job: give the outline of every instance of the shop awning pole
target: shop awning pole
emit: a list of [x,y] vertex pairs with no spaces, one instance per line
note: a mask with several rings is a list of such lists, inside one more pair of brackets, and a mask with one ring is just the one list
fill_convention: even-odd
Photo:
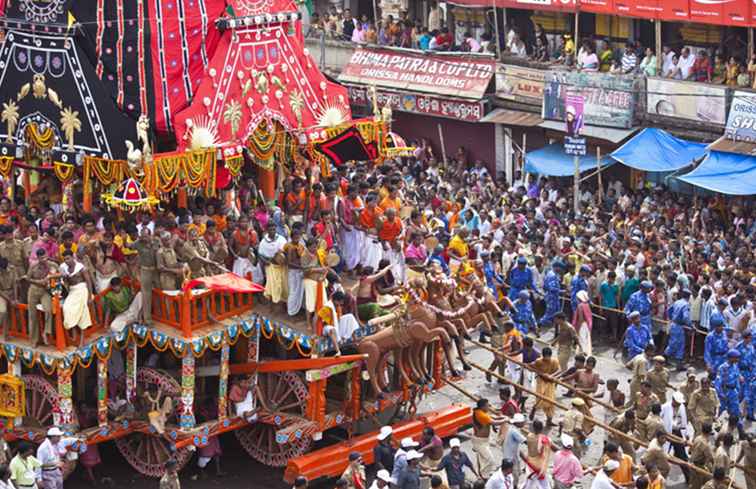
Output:
[[491,0],[494,17],[494,24],[496,40],[495,46],[496,48],[497,61],[501,61],[501,56],[500,35],[498,21],[498,17],[496,5],[496,0]]
[[438,129],[441,148],[443,164],[444,164],[444,168],[447,168],[447,159],[445,146],[444,141],[443,132],[441,124],[437,124]]
[[656,60],[657,76],[662,76],[663,59],[662,58],[662,30],[661,28],[662,24],[660,19],[656,19],[655,24],[655,50]]
[[601,151],[599,146],[596,150],[597,166],[598,192],[598,200],[600,206],[603,200],[603,189],[602,185],[601,166]]
[[574,196],[573,198],[574,214],[577,215],[579,211],[579,193],[580,171],[580,157],[576,155],[574,157]]

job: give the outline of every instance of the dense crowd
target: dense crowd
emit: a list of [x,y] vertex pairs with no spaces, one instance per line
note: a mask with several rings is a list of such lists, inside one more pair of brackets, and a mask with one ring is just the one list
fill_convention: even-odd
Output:
[[[374,165],[359,163],[334,168],[331,176],[293,175],[286,179],[276,200],[266,201],[251,178],[242,178],[234,192],[221,199],[193,198],[188,207],[124,215],[100,208],[86,215],[72,202],[63,203],[47,192],[36,192],[31,203],[0,199],[0,313],[6,341],[8,309],[20,302],[45,310],[45,334],[40,335],[36,314],[28,314],[32,343],[50,340],[51,278],[62,281],[64,327],[74,335],[92,324],[88,306],[95,294],[102,294],[107,322],[114,331],[134,322],[151,322],[148,298],[153,288],[174,292],[188,279],[230,270],[265,286],[266,309],[333,341],[332,355],[353,347],[357,331],[407,299],[414,280],[430,269],[452,279],[465,291],[481,283],[501,310],[495,327],[481,331],[479,339],[497,352],[490,370],[516,387],[502,389],[501,412],[482,399],[474,408],[474,465],[453,439],[445,456],[442,442],[431,430],[418,442],[407,438],[392,446],[389,426],[380,432],[375,487],[417,488],[421,477],[431,475],[431,487],[465,487],[471,475],[488,489],[514,488],[519,483],[569,488],[587,472],[596,473],[592,487],[599,489],[612,485],[660,488],[670,469],[666,450],[714,473],[713,483],[684,467],[683,473],[692,488],[718,487],[737,457],[754,462],[752,424],[756,402],[756,354],[753,346],[755,269],[752,241],[756,231],[751,200],[676,195],[663,188],[632,189],[615,180],[604,188],[588,187],[579,196],[579,212],[572,211],[571,182],[518,174],[512,183],[493,177],[481,161],[470,162],[463,147],[446,163],[437,159],[428,141],[418,142],[414,156]],[[594,467],[582,467],[579,458],[591,438],[590,399],[602,384],[619,413],[610,426],[636,437],[644,446],[616,436],[607,438],[604,461]],[[596,332],[620,347],[633,377],[626,396],[616,379],[601,379],[591,347]],[[554,405],[557,377],[570,384],[575,394],[571,410],[558,419]],[[355,453],[339,487],[366,487],[360,456]],[[689,372],[685,385],[671,386],[668,365],[681,370],[697,364],[702,352],[707,373]],[[489,446],[498,425],[504,461],[495,461]],[[243,382],[231,388],[231,401],[243,406],[246,391]],[[138,277],[142,291],[135,295],[127,284]],[[562,437],[549,437],[549,426],[558,423]],[[746,474],[749,489],[753,489],[753,474]]]

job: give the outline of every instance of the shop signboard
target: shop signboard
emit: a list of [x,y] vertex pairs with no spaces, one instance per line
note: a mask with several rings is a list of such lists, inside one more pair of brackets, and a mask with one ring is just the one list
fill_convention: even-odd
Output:
[[564,121],[566,117],[566,100],[568,96],[582,96],[584,103],[583,123],[589,125],[624,128],[631,128],[633,124],[635,106],[634,87],[634,79],[629,76],[622,76],[599,73],[572,72],[562,71],[551,71],[546,74],[545,79],[542,112],[542,118],[547,119]]
[[[483,101],[474,101],[454,99],[418,94],[413,94],[382,90],[376,90],[376,100],[379,107],[387,106],[394,110],[455,119],[470,122],[478,122],[485,114]],[[367,87],[348,86],[348,91],[350,104],[361,106],[370,106],[372,102],[372,97]]]
[[480,99],[484,96],[489,83],[495,72],[495,61],[492,56],[454,55],[430,54],[421,51],[378,48],[367,48],[357,47],[339,76],[339,81],[387,88],[402,91],[409,91],[472,99]]
[[727,87],[691,82],[658,78],[647,78],[646,82],[647,96],[647,114],[655,115],[720,125],[725,125]]
[[540,105],[543,97],[544,81],[547,70],[542,70],[512,65],[501,65],[497,68],[496,79],[496,96],[499,98],[524,103],[530,103]]
[[747,26],[751,21],[751,0],[690,0],[690,20],[705,23],[714,23],[719,24]]
[[735,91],[733,97],[725,130],[725,137],[732,140],[756,143],[756,92],[739,91]]

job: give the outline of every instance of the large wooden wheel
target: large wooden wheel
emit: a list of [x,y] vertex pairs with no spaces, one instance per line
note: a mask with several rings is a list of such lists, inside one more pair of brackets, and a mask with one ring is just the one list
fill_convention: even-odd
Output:
[[[188,462],[193,453],[187,448],[173,450],[172,445],[167,439],[157,434],[133,433],[115,441],[117,448],[131,466],[141,474],[151,477],[161,477],[165,472],[165,463],[172,458],[177,462],[179,471]],[[179,401],[181,394],[181,388],[177,381],[167,373],[148,368],[140,368],[137,373],[137,384],[142,390],[147,390],[154,386],[162,389],[163,395],[171,397],[175,401]],[[174,412],[169,418],[169,424],[175,424],[176,417]]]
[[[55,425],[54,412],[58,411],[60,403],[60,397],[56,388],[48,379],[39,375],[29,374],[22,377],[24,384],[26,398],[25,403],[25,414],[22,421],[22,427],[34,430],[46,431]],[[74,470],[76,466],[76,460],[66,460],[63,472],[64,477],[68,477]],[[75,408],[72,413],[72,420],[74,427],[78,427],[78,420]]]
[[298,374],[291,372],[274,372],[258,374],[258,391],[263,398],[264,405],[271,411],[278,414],[282,414],[281,425],[258,422],[234,432],[242,446],[252,458],[268,466],[284,467],[290,459],[303,455],[307,452],[311,444],[311,437],[305,436],[283,444],[278,443],[276,439],[276,431],[285,427],[286,421],[282,418],[287,414],[304,418],[308,394],[307,386]]

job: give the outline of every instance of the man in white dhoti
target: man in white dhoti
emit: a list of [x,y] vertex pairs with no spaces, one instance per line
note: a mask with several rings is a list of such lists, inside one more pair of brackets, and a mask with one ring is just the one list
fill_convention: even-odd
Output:
[[229,399],[233,404],[233,411],[236,416],[243,418],[249,422],[253,422],[257,419],[255,398],[253,394],[253,385],[251,377],[242,377],[232,383],[229,393]]
[[377,206],[377,196],[371,193],[367,198],[365,207],[360,214],[358,225],[363,234],[362,244],[360,258],[360,265],[363,267],[369,267],[373,270],[377,270],[378,266],[383,254],[383,248],[379,239],[377,228],[379,224],[381,211]]
[[364,234],[356,226],[359,214],[363,207],[362,201],[358,194],[358,187],[353,184],[349,184],[347,191],[347,197],[338,201],[338,209],[337,209],[340,226],[340,246],[344,260],[345,270],[352,270],[359,264],[361,252],[361,244]]
[[293,223],[291,231],[291,238],[290,242],[286,244],[285,250],[288,268],[288,289],[287,308],[289,316],[294,316],[298,314],[301,308],[305,294],[303,285],[304,273],[302,262],[302,256],[304,252],[304,245],[302,241],[302,229],[303,227],[301,223]]
[[124,286],[120,278],[111,278],[110,287],[103,300],[105,314],[104,321],[106,325],[110,322],[110,329],[114,332],[120,332],[127,326],[137,322],[142,306],[142,296],[141,291],[135,295],[129,287]]
[[330,337],[334,345],[336,352],[336,357],[341,355],[341,346],[355,339],[355,333],[359,330],[360,325],[353,310],[350,309],[347,303],[347,296],[341,291],[337,291],[333,293],[330,301],[319,311],[319,315],[324,322],[323,335]]
[[91,286],[91,280],[86,269],[81,263],[76,261],[72,252],[69,250],[63,253],[64,262],[60,268],[62,277],[68,286],[68,294],[63,304],[63,322],[65,330],[70,330],[75,327],[80,328],[79,346],[82,346],[84,341],[84,330],[90,327],[92,323],[89,308],[89,301]]

